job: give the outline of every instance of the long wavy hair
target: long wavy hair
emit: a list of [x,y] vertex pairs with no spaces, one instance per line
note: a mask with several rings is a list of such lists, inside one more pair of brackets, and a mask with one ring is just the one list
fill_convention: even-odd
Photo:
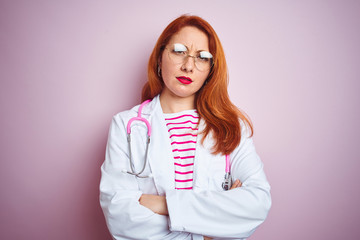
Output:
[[148,63],[148,80],[144,86],[142,92],[142,101],[153,98],[162,92],[164,85],[162,78],[158,76],[158,68],[162,54],[171,37],[178,32],[185,26],[193,26],[204,32],[208,36],[209,42],[209,49],[213,56],[213,65],[205,83],[196,94],[195,101],[195,106],[199,114],[200,118],[204,120],[206,124],[203,132],[204,136],[202,139],[202,143],[207,135],[211,133],[215,141],[213,148],[213,154],[229,154],[239,145],[241,138],[241,126],[239,120],[240,118],[250,130],[250,137],[253,133],[253,127],[250,119],[231,102],[227,91],[228,83],[228,75],[227,66],[223,49],[217,34],[208,22],[197,16],[183,15],[170,23],[161,34],[153,50]]

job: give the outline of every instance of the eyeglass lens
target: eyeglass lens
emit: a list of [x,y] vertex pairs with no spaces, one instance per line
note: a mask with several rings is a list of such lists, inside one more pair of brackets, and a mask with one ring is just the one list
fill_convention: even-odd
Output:
[[213,57],[211,53],[207,51],[201,51],[197,52],[193,55],[190,55],[188,50],[186,46],[182,44],[178,43],[174,43],[176,44],[171,45],[168,50],[169,54],[169,58],[176,64],[182,64],[186,62],[189,57],[195,58],[194,59],[195,65],[197,69],[201,71],[205,71],[210,69],[212,65],[212,59]]

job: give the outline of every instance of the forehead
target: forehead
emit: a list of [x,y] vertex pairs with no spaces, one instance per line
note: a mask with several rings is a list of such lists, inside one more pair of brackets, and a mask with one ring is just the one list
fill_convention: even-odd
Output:
[[172,36],[169,42],[169,44],[179,43],[183,44],[191,50],[191,49],[200,50],[198,49],[205,50],[209,50],[208,43],[209,41],[207,35],[202,31],[195,27],[189,26],[185,26],[187,27],[184,27],[178,32]]

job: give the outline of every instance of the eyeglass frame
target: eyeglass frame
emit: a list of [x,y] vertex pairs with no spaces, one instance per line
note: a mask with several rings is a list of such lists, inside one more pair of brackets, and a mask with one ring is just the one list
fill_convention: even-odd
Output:
[[165,46],[164,49],[165,49],[169,51],[168,54],[169,57],[174,64],[184,64],[187,60],[190,57],[194,59],[194,64],[197,69],[202,72],[204,71],[211,70],[211,69],[214,65],[214,58],[212,54],[208,51],[204,51],[210,53],[212,57],[210,59],[211,63],[209,69],[204,70],[200,70],[196,64],[196,58],[198,58],[197,56],[193,56],[188,53],[188,50],[187,52],[183,62],[181,63],[175,63],[173,59],[170,57],[170,53],[171,54],[173,50],[169,49],[170,48]]

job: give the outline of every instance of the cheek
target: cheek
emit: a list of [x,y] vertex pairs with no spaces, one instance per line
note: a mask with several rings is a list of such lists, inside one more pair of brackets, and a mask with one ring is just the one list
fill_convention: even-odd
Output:
[[168,59],[164,59],[162,63],[161,69],[162,73],[162,78],[163,76],[164,82],[167,78],[172,77],[173,77],[175,73],[175,69],[173,65],[169,63]]
[[204,73],[200,72],[202,73],[199,73],[198,78],[202,84],[201,85],[205,82],[209,74],[209,72]]

